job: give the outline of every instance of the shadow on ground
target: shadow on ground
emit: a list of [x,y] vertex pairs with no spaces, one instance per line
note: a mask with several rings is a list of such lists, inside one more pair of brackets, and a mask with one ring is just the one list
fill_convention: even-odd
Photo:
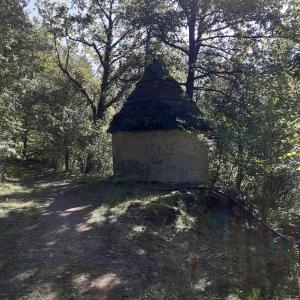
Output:
[[62,176],[58,177],[52,173],[40,173],[33,169],[20,182],[31,192],[10,194],[7,199],[17,198],[21,201],[29,196],[37,205],[32,207],[12,210],[0,218],[0,299],[199,299],[225,299],[235,295],[236,299],[281,299],[289,297],[296,299],[298,292],[298,262],[296,252],[292,244],[246,220],[239,213],[225,206],[210,206],[216,199],[210,193],[154,192],[151,186],[129,186],[115,185],[108,181],[84,182],[70,180]]

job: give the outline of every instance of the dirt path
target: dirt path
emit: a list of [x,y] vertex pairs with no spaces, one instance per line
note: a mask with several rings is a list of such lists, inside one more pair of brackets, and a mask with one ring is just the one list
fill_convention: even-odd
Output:
[[33,190],[30,196],[38,200],[39,205],[35,211],[30,213],[15,212],[10,214],[5,221],[10,226],[18,225],[16,229],[12,232],[6,245],[2,245],[6,254],[3,271],[0,277],[0,299],[126,299],[116,291],[118,298],[111,298],[108,291],[120,284],[120,279],[114,274],[109,271],[112,258],[110,246],[106,239],[104,240],[97,225],[89,222],[92,212],[95,208],[80,195],[80,191],[76,186],[64,181],[54,181],[49,183],[45,179],[33,185],[29,185]]
[[[206,200],[215,201],[212,196],[171,193],[158,196],[144,186],[134,188],[129,186],[124,187],[105,182],[77,184],[67,179],[54,176],[48,173],[39,174],[36,170],[25,175],[15,192],[0,197],[0,204],[4,201],[22,203],[33,203],[33,205],[14,207],[2,216],[0,207],[0,300],[20,299],[39,300],[83,299],[118,300],[197,300],[226,299],[238,290],[242,297],[230,299],[274,299],[275,294],[280,299],[298,299],[298,264],[288,245],[282,244],[260,231],[247,229],[230,219],[230,215],[223,211],[219,211],[207,213],[203,206]],[[177,219],[170,223],[163,213],[179,207],[181,212]],[[195,199],[192,212],[188,213],[189,206],[185,208],[191,199]],[[189,217],[200,216],[196,223]]]

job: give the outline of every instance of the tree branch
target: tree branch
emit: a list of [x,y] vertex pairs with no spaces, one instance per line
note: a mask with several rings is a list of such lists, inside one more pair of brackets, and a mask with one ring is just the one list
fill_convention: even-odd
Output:
[[121,37],[111,45],[111,49],[112,49],[117,46],[120,42],[126,38],[130,31],[128,30],[122,35],[121,36]]
[[112,98],[109,102],[104,105],[104,110],[108,109],[110,107],[117,102],[118,102],[128,88],[129,84],[129,82],[127,83],[125,83],[121,89],[119,91],[116,96]]
[[188,55],[188,50],[184,48],[169,41],[165,38],[162,36],[160,36],[161,41],[167,45],[184,53],[187,55]]
[[102,6],[99,0],[96,0],[96,4],[97,3],[99,8],[101,11],[105,16],[109,21],[110,16],[109,18],[109,16],[105,10]]
[[196,90],[201,90],[211,92],[215,92],[219,93],[228,98],[230,98],[230,96],[222,91],[221,90],[209,88],[195,87]]
[[200,43],[202,44],[199,45],[206,47],[218,50],[225,53],[229,55],[231,55],[231,52],[229,51],[232,51],[239,50],[235,48],[227,50],[220,48],[219,47],[207,44]]
[[274,37],[272,36],[261,35],[251,36],[246,36],[237,34],[235,35],[218,35],[210,37],[204,38],[201,39],[201,43],[203,41],[211,40],[219,38],[238,38],[253,39],[270,38]]
[[[208,77],[211,75],[233,75],[233,76],[236,75],[236,72],[232,71],[222,71],[212,70],[208,70],[204,68],[201,68],[206,71],[206,73],[196,76],[195,75],[195,80],[203,78]],[[223,76],[219,76],[221,77]]]
[[[211,32],[217,32],[223,30],[232,26],[237,25],[242,22],[240,21],[240,19],[239,21],[227,24],[221,27],[213,29],[211,29]],[[210,26],[211,27],[214,25]]]
[[54,43],[57,60],[59,67],[61,70],[79,90],[83,95],[86,99],[92,110],[93,115],[93,119],[95,122],[96,112],[96,107],[93,101],[87,92],[84,88],[82,84],[74,77],[72,75],[69,71],[67,67],[63,65],[60,54],[58,49],[57,40],[55,33],[54,34]]

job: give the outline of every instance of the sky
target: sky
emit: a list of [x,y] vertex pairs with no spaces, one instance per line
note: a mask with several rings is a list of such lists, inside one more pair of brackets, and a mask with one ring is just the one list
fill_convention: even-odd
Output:
[[[30,18],[32,19],[37,16],[38,16],[38,12],[36,6],[37,5],[35,5],[38,0],[29,0],[28,3],[27,8],[26,6],[26,11],[27,11]],[[67,1],[66,2],[68,1],[65,0],[53,0],[50,2],[56,2],[58,3]]]
[[26,9],[28,12],[30,17],[32,18],[36,16],[37,16],[38,12],[37,14],[37,8],[36,10],[35,4],[36,0],[30,0]]

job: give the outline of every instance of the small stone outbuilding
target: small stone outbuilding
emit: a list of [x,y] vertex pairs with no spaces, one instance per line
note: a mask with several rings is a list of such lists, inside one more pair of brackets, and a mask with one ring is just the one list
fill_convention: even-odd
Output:
[[179,83],[172,78],[167,70],[166,66],[161,60],[155,60],[147,66],[142,77],[120,111],[113,119],[108,130],[112,135],[114,179],[121,181],[129,181],[152,182],[180,184],[193,184],[208,183],[208,151],[206,143],[199,136],[209,129],[197,105],[185,95]]

